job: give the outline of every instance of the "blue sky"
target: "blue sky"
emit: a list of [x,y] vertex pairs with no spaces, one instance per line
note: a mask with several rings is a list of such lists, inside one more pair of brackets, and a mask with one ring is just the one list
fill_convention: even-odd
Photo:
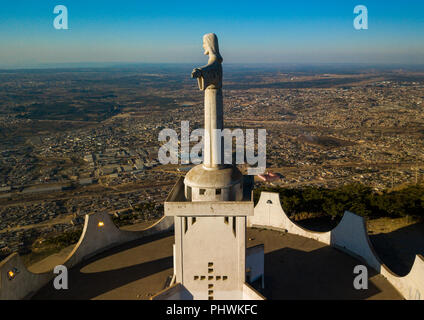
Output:
[[[257,62],[286,63],[386,63],[424,64],[424,0],[353,1],[349,0],[327,1],[265,1],[235,0],[161,1],[55,0],[14,0],[0,3],[0,67],[21,66],[51,63],[108,62],[197,62],[205,60],[201,47],[202,35],[214,31],[219,37],[222,54],[226,62],[253,63]],[[369,13],[369,29],[358,31],[353,28],[353,8],[359,4],[367,6]],[[53,26],[53,8],[57,5],[64,5],[68,8],[69,30],[56,30]]]

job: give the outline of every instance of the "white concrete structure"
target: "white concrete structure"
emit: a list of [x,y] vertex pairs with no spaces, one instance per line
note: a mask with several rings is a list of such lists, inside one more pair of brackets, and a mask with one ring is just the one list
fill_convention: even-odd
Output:
[[[417,255],[414,263],[409,273],[402,277],[397,275],[381,262],[369,241],[365,225],[362,218],[348,212],[336,228],[331,231],[322,233],[309,231],[298,226],[288,218],[281,206],[278,193],[263,192],[257,205],[254,209],[254,215],[248,215],[247,222],[248,226],[287,231],[304,237],[314,239],[336,247],[364,260],[367,264],[375,269],[382,275],[408,300],[424,300],[424,259],[423,255]],[[69,268],[94,255],[114,246],[136,239],[163,232],[168,232],[172,230],[174,217],[165,217],[145,230],[135,232],[120,230],[114,225],[109,215],[100,212],[95,214],[86,216],[84,230],[78,243],[63,264]],[[44,273],[31,273],[25,266],[17,253],[11,255],[0,263],[0,300],[9,300],[29,298],[52,279],[54,275],[52,271]],[[246,273],[251,282],[263,276],[263,264],[261,264],[261,245],[246,250]],[[159,294],[153,299],[192,299],[193,297],[186,289],[182,290],[181,285],[172,287],[173,291],[165,295]],[[167,199],[168,209],[169,205],[188,204],[188,202],[178,202],[176,190],[183,190],[183,183],[180,179]],[[263,299],[259,294],[244,283],[242,299]],[[11,270],[16,272],[14,279],[10,281],[8,274]],[[176,265],[175,260],[176,256],[174,253],[174,268]],[[180,192],[179,196],[183,196],[185,192]],[[99,226],[99,222],[103,222],[103,227]],[[208,210],[215,208],[205,206]],[[243,205],[243,201],[237,203]]]
[[[253,203],[250,187],[237,167],[232,165],[223,165],[224,154],[222,137],[216,134],[216,129],[223,129],[222,72],[222,58],[219,53],[218,41],[215,34],[208,34],[203,37],[205,54],[209,55],[208,65],[193,70],[192,77],[198,79],[199,89],[205,91],[205,138],[204,163],[191,169],[185,177],[184,182],[180,179],[171,192],[165,204],[165,216],[175,216],[174,270],[177,284],[180,284],[192,294],[193,299],[212,300],[240,300],[246,298],[262,299],[263,297],[245,285],[246,271],[246,217],[253,214]],[[255,269],[263,272],[263,249],[250,258],[255,260],[259,254],[258,262],[254,263]],[[178,296],[165,290],[153,299],[166,299]],[[256,266],[262,262],[262,267]]]
[[341,221],[333,230],[326,232],[313,232],[303,228],[292,222],[286,214],[281,206],[279,193],[262,192],[259,200],[254,210],[254,215],[248,217],[247,227],[253,227],[264,228],[283,231],[319,241],[337,248],[353,256],[362,260],[382,275],[408,300],[424,300],[424,257],[420,255],[416,256],[415,261],[408,275],[402,277],[397,275],[388,268],[380,259],[376,253],[369,239],[365,222],[363,218],[350,212],[346,211]]
[[[105,212],[99,212],[94,214],[85,216],[85,224],[79,241],[69,255],[61,264],[66,266],[69,269],[89,258],[106,250],[124,243],[156,234],[170,232],[173,228],[173,219],[170,217],[164,217],[148,228],[140,231],[131,231],[121,230],[115,226],[109,214]],[[0,263],[0,300],[17,300],[29,298],[55,277],[53,270],[43,273],[34,273],[29,271],[23,263],[21,257],[16,253],[14,253]],[[12,280],[9,275],[10,271],[15,274]]]

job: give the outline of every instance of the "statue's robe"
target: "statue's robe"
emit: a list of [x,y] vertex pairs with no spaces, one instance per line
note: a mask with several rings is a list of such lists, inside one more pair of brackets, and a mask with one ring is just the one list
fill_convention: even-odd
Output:
[[221,89],[222,87],[222,66],[220,62],[216,61],[212,63],[198,69],[201,73],[201,77],[197,78],[198,82],[198,85],[200,90],[212,89]]

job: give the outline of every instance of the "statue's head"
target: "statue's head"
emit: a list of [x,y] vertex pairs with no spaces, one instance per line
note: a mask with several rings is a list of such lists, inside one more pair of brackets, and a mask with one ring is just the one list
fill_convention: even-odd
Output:
[[203,47],[205,50],[204,54],[207,55],[211,56],[215,56],[221,64],[223,62],[223,58],[221,56],[219,52],[218,38],[217,37],[214,33],[210,33],[203,36]]

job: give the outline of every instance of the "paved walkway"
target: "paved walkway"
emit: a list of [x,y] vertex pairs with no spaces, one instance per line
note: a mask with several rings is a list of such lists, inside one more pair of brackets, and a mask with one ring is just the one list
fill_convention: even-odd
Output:
[[[358,291],[353,288],[353,267],[361,263],[348,255],[314,240],[292,235],[266,230],[248,229],[247,236],[249,246],[265,243],[265,286],[264,295],[269,299],[402,299],[399,293],[382,277],[369,268],[369,290]],[[172,273],[172,246],[174,242],[173,234],[167,234],[139,240],[108,251],[84,262],[69,271],[69,290],[63,291],[54,290],[51,283],[38,292],[34,299],[147,299],[155,293],[163,289],[167,279]]]

